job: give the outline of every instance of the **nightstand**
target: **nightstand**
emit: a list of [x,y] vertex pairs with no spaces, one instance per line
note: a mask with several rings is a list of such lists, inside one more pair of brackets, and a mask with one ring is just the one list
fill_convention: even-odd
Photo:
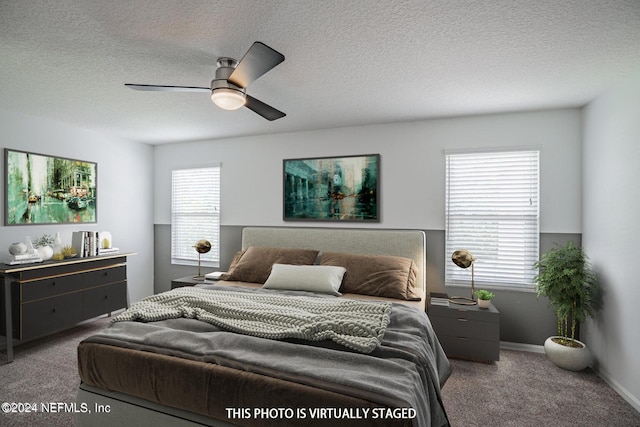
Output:
[[497,361],[499,357],[500,327],[498,310],[492,305],[487,309],[480,308],[476,305],[471,306],[451,304],[448,306],[430,305],[428,307],[428,315],[438,338],[445,352],[447,357],[486,362]]
[[[180,288],[178,287],[194,286],[196,285],[205,283],[206,282],[204,280],[197,280],[192,277],[194,276],[188,276],[180,278],[174,279],[171,282],[171,289]],[[207,282],[206,283],[210,284],[212,282]]]

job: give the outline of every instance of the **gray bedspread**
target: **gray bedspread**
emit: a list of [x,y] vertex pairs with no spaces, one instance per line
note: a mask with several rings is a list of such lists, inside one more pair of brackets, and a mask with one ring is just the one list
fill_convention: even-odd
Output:
[[[451,373],[451,367],[437,339],[426,314],[410,307],[394,303],[391,310],[390,321],[380,344],[369,354],[358,353],[330,340],[314,342],[297,339],[274,340],[228,332],[214,325],[193,319],[179,318],[146,323],[133,321],[116,322],[102,332],[89,338],[88,342],[103,342],[124,347],[143,349],[154,352],[205,361],[231,367],[251,367],[252,371],[368,400],[393,408],[411,408],[415,410],[414,427],[449,426],[445,410],[442,404],[440,389]],[[210,284],[207,289],[233,290],[248,293],[285,293],[289,295],[312,295],[316,298],[337,298],[332,296],[317,295],[304,292],[233,288]]]

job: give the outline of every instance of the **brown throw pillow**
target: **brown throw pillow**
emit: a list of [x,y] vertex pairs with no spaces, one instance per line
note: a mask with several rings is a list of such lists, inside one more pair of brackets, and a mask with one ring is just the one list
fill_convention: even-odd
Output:
[[272,247],[250,246],[241,255],[239,259],[235,258],[227,273],[221,276],[221,280],[240,281],[264,284],[269,276],[273,264],[313,265],[319,251],[308,249],[278,248]]
[[414,292],[414,286],[417,276],[417,267],[411,259],[402,257],[374,255],[364,255],[330,252],[322,253],[321,265],[344,266],[347,270],[339,292],[346,293],[352,293],[387,297],[404,300],[411,300],[420,301],[420,296]]

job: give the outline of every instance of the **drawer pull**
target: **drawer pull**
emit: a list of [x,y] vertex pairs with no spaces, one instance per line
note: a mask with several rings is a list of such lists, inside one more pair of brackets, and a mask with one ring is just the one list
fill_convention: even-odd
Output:
[[105,300],[108,299],[108,295],[105,295],[104,298]]
[[459,318],[457,320],[462,322],[466,322],[469,320],[465,318]]
[[54,307],[52,310],[53,315],[54,314],[56,313],[56,309]]
[[56,282],[54,281],[52,281],[52,286],[55,286],[56,284]]

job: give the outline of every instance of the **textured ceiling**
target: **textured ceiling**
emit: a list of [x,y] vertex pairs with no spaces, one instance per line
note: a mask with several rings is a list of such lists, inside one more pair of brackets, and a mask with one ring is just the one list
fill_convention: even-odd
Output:
[[[360,125],[484,113],[582,106],[623,78],[640,70],[640,0],[504,0],[500,1],[282,0],[247,1],[175,0],[0,0],[0,109],[37,116],[135,141],[158,143]],[[247,93],[287,113],[287,117],[270,123],[246,108],[231,112],[215,108],[206,93],[137,92],[123,87],[124,82],[207,87],[214,75],[216,59],[221,56],[240,58],[256,39],[285,54],[285,61],[249,86]]]

